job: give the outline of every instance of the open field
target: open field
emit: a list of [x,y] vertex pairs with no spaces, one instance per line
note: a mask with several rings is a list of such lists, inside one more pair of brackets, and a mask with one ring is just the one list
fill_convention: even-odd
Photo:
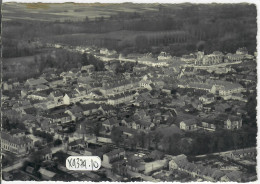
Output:
[[46,6],[31,6],[27,4],[17,3],[3,3],[3,19],[5,20],[18,19],[16,18],[27,20],[53,21],[58,20],[63,21],[69,19],[73,21],[84,20],[87,15],[89,19],[95,19],[93,18],[103,16],[105,18],[122,11],[127,12],[136,12],[153,11],[157,9],[154,5],[148,5],[150,4],[136,6],[128,3],[120,4],[99,4],[101,3],[89,4],[66,3],[60,4],[43,4]]

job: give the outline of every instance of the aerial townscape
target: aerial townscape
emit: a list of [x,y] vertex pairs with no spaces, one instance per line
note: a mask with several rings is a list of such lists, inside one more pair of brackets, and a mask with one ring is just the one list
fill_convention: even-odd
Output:
[[[189,182],[194,181],[248,182],[257,180],[256,167],[256,140],[257,134],[256,111],[257,58],[256,43],[256,6],[247,4],[213,5],[178,4],[174,5],[142,5],[128,4],[104,6],[93,6],[74,5],[69,10],[69,4],[58,5],[40,4],[4,3],[2,7],[3,76],[2,81],[1,111],[2,121],[1,138],[2,176],[5,181],[21,180],[28,181],[117,181],[125,182],[138,181],[160,182],[167,181]],[[77,171],[66,168],[66,159],[70,156],[98,156],[101,160],[101,168],[96,171]],[[140,22],[146,25],[150,16],[162,27],[148,26],[143,27]],[[219,30],[212,28],[211,32],[203,31],[210,24],[220,26]],[[225,28],[234,21],[235,29]],[[86,10],[92,14],[86,17]],[[84,20],[78,20],[83,13]],[[92,13],[105,10],[101,14]],[[194,20],[194,14],[200,18]],[[76,32],[82,29],[86,33]],[[230,19],[224,17],[230,14]],[[214,10],[209,14],[208,9]],[[176,27],[172,26],[171,20]]]

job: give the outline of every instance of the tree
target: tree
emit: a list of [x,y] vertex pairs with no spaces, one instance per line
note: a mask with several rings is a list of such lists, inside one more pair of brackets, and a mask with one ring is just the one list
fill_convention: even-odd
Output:
[[98,137],[100,135],[100,131],[102,127],[101,123],[95,123],[93,127],[93,131],[94,135]]
[[34,142],[34,146],[40,148],[42,144],[41,141],[38,140]]
[[111,138],[114,143],[118,146],[119,146],[121,141],[121,143],[125,141],[122,139],[122,132],[117,127],[113,127],[111,131]]
[[82,65],[89,65],[89,62],[87,53],[83,53],[82,55],[81,62]]
[[224,145],[225,147],[225,142],[223,138],[224,137],[219,137],[217,145],[218,149],[219,152],[223,151]]
[[187,139],[181,139],[179,142],[178,147],[179,151],[184,154],[189,154],[192,148],[191,145]]
[[38,151],[34,152],[30,155],[30,162],[31,160],[34,164],[35,162],[35,166],[36,165],[40,164],[43,160],[42,155],[39,155],[40,152]]
[[155,146],[155,149],[158,149],[158,144],[160,141],[162,137],[162,136],[159,132],[155,132],[153,135],[152,142],[154,142]]
[[12,130],[11,129],[11,126],[9,122],[9,119],[6,117],[4,117],[2,118],[3,122],[2,120],[3,124],[2,122],[2,128],[8,131]]
[[55,145],[53,146],[58,146],[62,144],[62,140],[58,139],[56,139],[53,144]]
[[147,49],[149,46],[148,42],[148,38],[147,37],[143,35],[140,35],[136,37],[135,40],[135,44],[136,48],[137,48],[142,51],[145,49]]

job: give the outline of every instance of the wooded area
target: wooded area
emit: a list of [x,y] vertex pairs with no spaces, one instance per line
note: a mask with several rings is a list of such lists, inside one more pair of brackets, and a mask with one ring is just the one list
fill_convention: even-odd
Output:
[[39,40],[44,43],[49,42],[56,43],[56,42],[73,45],[94,45],[125,52],[148,52],[162,50],[168,51],[173,55],[179,56],[183,54],[187,54],[198,49],[203,50],[208,53],[218,50],[224,52],[233,52],[240,47],[246,47],[252,54],[256,49],[256,34],[257,30],[256,21],[256,9],[255,5],[245,4],[218,4],[198,5],[184,4],[177,7],[173,5],[162,5],[158,6],[157,11],[151,10],[143,13],[131,12],[121,12],[114,14],[107,18],[101,16],[94,19],[89,19],[86,14],[85,20],[81,21],[45,21],[47,22],[28,20],[29,21],[19,20],[11,20],[3,22],[4,31],[3,32],[3,42],[5,46],[3,53],[3,57],[18,57],[33,54],[36,46],[30,43],[30,41]]

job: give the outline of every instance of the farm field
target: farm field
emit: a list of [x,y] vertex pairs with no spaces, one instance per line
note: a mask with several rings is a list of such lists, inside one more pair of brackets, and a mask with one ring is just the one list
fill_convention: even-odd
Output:
[[93,19],[98,16],[104,16],[105,18],[122,11],[127,12],[137,12],[152,11],[156,10],[155,5],[142,5],[136,6],[128,3],[120,4],[102,4],[98,3],[90,4],[75,3],[51,4],[43,4],[41,3],[37,5],[19,3],[5,3],[3,6],[3,20],[10,20],[20,18],[18,19],[30,20],[53,21],[57,20],[62,21],[67,20],[68,18],[72,21],[80,21],[84,20],[87,15],[89,19]]

